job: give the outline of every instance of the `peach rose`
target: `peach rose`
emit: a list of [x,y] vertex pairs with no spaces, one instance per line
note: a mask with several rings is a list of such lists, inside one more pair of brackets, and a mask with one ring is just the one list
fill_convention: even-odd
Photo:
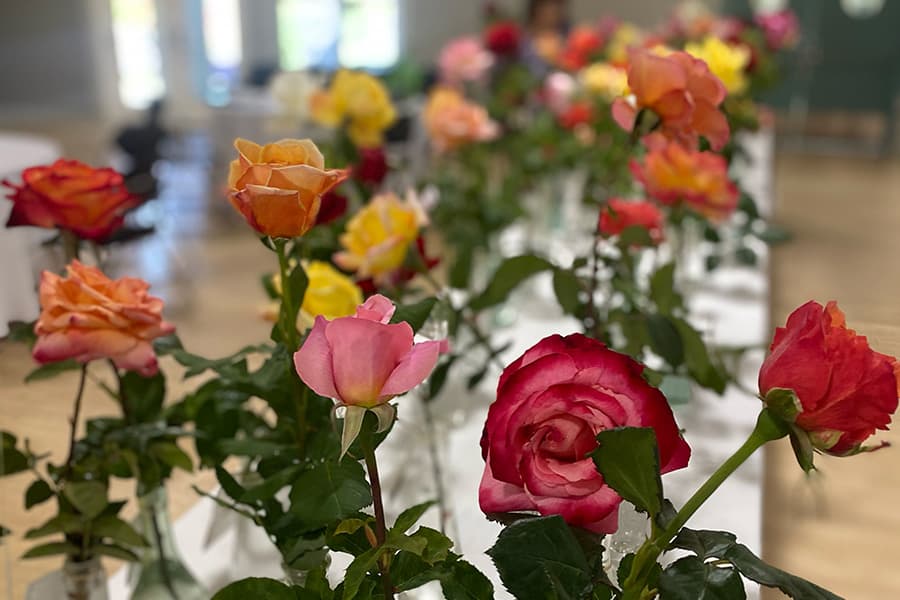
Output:
[[483,107],[467,100],[455,89],[444,87],[437,87],[430,95],[424,111],[423,117],[426,129],[433,144],[439,152],[452,150],[472,142],[492,140],[498,133],[498,125],[492,121]]
[[67,267],[67,277],[62,277],[46,270],[42,273],[39,292],[42,311],[35,326],[35,332],[38,338],[33,350],[33,358],[41,364],[73,359],[82,363],[101,358],[111,359],[117,367],[137,372],[144,376],[154,375],[159,370],[151,340],[174,332],[174,326],[162,320],[163,300],[148,294],[149,284],[141,279],[128,277],[112,281],[98,269],[73,260]]
[[230,164],[228,183],[230,202],[255,230],[263,235],[286,238],[302,236],[315,224],[320,207],[322,195],[347,178],[349,172],[344,169],[325,169],[323,155],[311,140],[286,139],[262,146],[250,141],[238,138],[234,144],[240,156]]

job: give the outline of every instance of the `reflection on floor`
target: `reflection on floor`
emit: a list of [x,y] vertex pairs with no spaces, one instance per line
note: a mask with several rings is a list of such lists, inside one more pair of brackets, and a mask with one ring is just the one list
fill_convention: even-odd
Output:
[[[778,221],[796,234],[794,241],[775,251],[773,274],[773,317],[780,323],[791,309],[809,299],[839,299],[851,322],[881,351],[900,355],[900,314],[895,299],[900,297],[900,273],[892,260],[900,251],[896,232],[900,227],[900,171],[896,164],[833,159],[781,158],[776,171]],[[271,256],[237,218],[207,175],[208,160],[184,160],[198,153],[186,152],[177,159],[160,164],[161,197],[140,210],[138,220],[156,225],[157,234],[110,250],[110,275],[135,274],[148,280],[167,303],[166,313],[188,348],[202,354],[219,355],[266,337],[269,326],[257,317],[264,295],[254,282],[272,266]],[[844,460],[820,460],[821,473],[807,484],[784,443],[767,453],[765,553],[771,561],[853,599],[870,600],[900,597],[900,573],[895,566],[900,550],[900,467],[900,449]],[[0,342],[0,428],[28,431],[32,446],[59,455],[64,451],[66,422],[75,380],[68,376],[24,386],[20,381],[33,365],[21,346]],[[21,476],[0,480],[0,521],[17,532],[0,552],[0,589],[4,590],[6,575],[13,575],[13,598],[22,598],[28,582],[58,566],[58,559],[18,560],[27,546],[20,534],[49,518],[49,505],[25,513],[21,499],[30,478]],[[188,483],[201,480],[201,486],[210,483],[209,474],[179,475],[170,485],[173,512],[180,513],[197,499]],[[113,408],[101,394],[88,393],[87,415],[107,414]],[[170,376],[172,398],[184,388],[177,376]],[[883,438],[900,442],[894,431]],[[114,493],[129,493],[120,484]]]

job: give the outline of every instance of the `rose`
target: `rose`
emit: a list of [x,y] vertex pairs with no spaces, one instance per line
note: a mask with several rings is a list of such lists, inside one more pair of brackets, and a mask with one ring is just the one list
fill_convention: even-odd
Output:
[[621,499],[599,475],[589,454],[597,445],[595,438],[600,431],[621,426],[652,427],[656,434],[662,473],[686,467],[691,450],[681,437],[670,408],[662,394],[641,378],[642,366],[629,357],[610,350],[599,342],[580,334],[565,336],[554,335],[542,340],[505,369],[500,378],[495,402],[491,405],[482,438],[482,451],[486,464],[479,490],[480,507],[487,513],[534,510],[544,515],[559,514],[570,524],[601,533],[613,533],[617,527],[617,512]]
[[813,446],[823,452],[835,455],[846,455],[860,451],[862,443],[878,429],[886,430],[898,405],[898,383],[900,379],[900,367],[895,358],[872,350],[865,337],[846,327],[844,315],[832,300],[825,307],[814,301],[810,301],[797,309],[788,317],[785,327],[777,328],[770,349],[770,354],[762,366],[759,375],[760,394],[770,402],[774,399],[773,389],[792,389],[801,409],[795,418],[795,425],[808,433]]
[[126,211],[140,203],[139,199],[128,192],[119,173],[109,168],[94,168],[75,160],[58,160],[51,165],[31,167],[22,171],[22,185],[16,185],[6,180],[1,183],[14,191],[7,197],[14,203],[6,226],[33,226],[45,228],[57,228],[70,231],[80,238],[101,242],[122,225]]
[[625,70],[610,64],[601,62],[590,65],[581,71],[578,76],[581,84],[587,92],[600,97],[610,102],[626,93],[627,89],[627,75]]
[[457,85],[464,82],[472,82],[481,80],[493,64],[493,56],[485,48],[480,40],[475,37],[467,36],[452,40],[445,45],[441,51],[438,60],[439,71],[442,81],[451,85]]
[[333,188],[321,196],[320,209],[315,221],[315,225],[321,225],[330,223],[340,218],[346,214],[348,206],[348,201],[347,197],[339,193]]
[[558,120],[561,126],[567,129],[573,130],[581,126],[589,124],[593,119],[593,108],[592,104],[586,101],[575,101],[562,112],[558,116]]
[[111,359],[117,367],[150,376],[158,372],[157,360],[151,343],[153,339],[174,332],[174,325],[161,320],[162,300],[148,294],[149,284],[140,279],[127,277],[112,281],[98,269],[73,260],[67,267],[67,277],[62,277],[46,270],[42,273],[39,291],[41,312],[35,327],[37,341],[33,349],[33,359],[42,364],[72,359],[82,363],[101,358]]
[[321,196],[346,178],[349,173],[345,170],[324,168],[324,158],[314,143],[307,139],[302,140],[286,139],[262,146],[250,141],[238,138],[234,144],[239,153],[239,158],[231,162],[228,181],[230,202],[255,230],[263,235],[286,238],[302,236],[315,224],[320,208]]
[[643,138],[648,151],[641,162],[632,159],[630,168],[635,178],[643,184],[648,195],[664,204],[676,206],[683,203],[713,221],[722,221],[732,214],[738,205],[739,189],[729,177],[727,161],[722,156],[706,151],[700,152],[685,148],[678,142],[667,140],[657,132]]
[[342,269],[356,272],[359,278],[373,277],[377,282],[388,281],[392,273],[402,266],[410,246],[418,237],[420,226],[427,221],[413,193],[403,202],[393,193],[378,194],[350,219],[339,241],[344,249],[334,255],[333,260]]
[[319,315],[306,340],[294,356],[295,367],[301,379],[319,395],[335,399],[345,405],[369,408],[384,404],[395,396],[405,393],[423,381],[433,369],[441,352],[446,349],[446,340],[413,343],[413,330],[407,322],[389,324],[396,307],[382,295],[374,295],[357,308],[355,316],[339,318],[330,321]]
[[431,92],[423,112],[423,120],[430,139],[435,148],[439,152],[452,150],[473,142],[492,140],[498,133],[498,127],[483,107],[468,101],[455,89],[444,87],[438,87]]
[[[328,319],[343,317],[354,314],[358,305],[363,301],[362,289],[351,279],[325,261],[312,261],[303,264],[308,283],[298,315],[298,326],[302,331],[311,327],[315,318],[320,315]],[[278,319],[280,304],[279,300],[266,307],[263,313],[265,319],[274,322]],[[271,277],[271,289],[278,298],[282,293],[282,283],[280,273]]]
[[568,36],[565,47],[559,59],[559,63],[562,68],[573,71],[580,69],[589,63],[593,55],[597,53],[603,45],[604,41],[598,30],[592,27],[581,25],[573,29]]
[[799,38],[799,25],[796,15],[789,8],[780,11],[758,14],[755,18],[755,22],[763,30],[768,48],[775,51],[794,46]]
[[518,54],[521,42],[522,33],[518,24],[512,21],[501,21],[491,25],[485,30],[484,37],[485,45],[490,51],[499,56],[504,57],[511,57]]
[[354,178],[363,183],[374,186],[379,186],[383,181],[389,171],[389,167],[383,146],[374,148],[361,148],[359,151],[359,160],[353,170]]
[[684,50],[691,55],[705,62],[711,71],[722,83],[730,94],[739,94],[745,91],[749,83],[745,72],[751,60],[751,53],[747,46],[727,43],[715,36],[707,36],[700,42],[687,43]]
[[601,210],[599,219],[598,228],[601,233],[607,236],[619,235],[626,229],[630,227],[640,227],[647,230],[653,243],[657,244],[663,240],[663,214],[655,204],[645,201],[630,201],[612,197]]
[[628,84],[633,96],[628,99],[620,98],[613,103],[612,114],[617,123],[627,131],[633,131],[638,111],[645,108],[653,111],[660,120],[660,130],[664,135],[692,148],[697,146],[699,136],[704,135],[714,150],[720,150],[729,139],[729,127],[724,114],[717,109],[728,93],[721,81],[712,73],[704,62],[684,52],[671,52],[663,56],[654,50],[634,49],[629,52]]
[[336,127],[346,122],[348,135],[356,146],[363,148],[377,147],[383,145],[383,132],[396,120],[396,112],[387,89],[380,80],[364,72],[342,69],[337,72],[328,89],[313,94],[310,100],[311,117],[314,121],[329,127]]

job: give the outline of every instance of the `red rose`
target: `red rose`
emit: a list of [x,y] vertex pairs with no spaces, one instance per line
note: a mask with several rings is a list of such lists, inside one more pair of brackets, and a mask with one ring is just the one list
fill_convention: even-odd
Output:
[[645,228],[648,232],[654,244],[658,244],[663,238],[663,216],[661,211],[654,203],[645,201],[630,201],[612,197],[601,210],[598,225],[599,231],[606,236],[618,235],[628,227],[637,226]]
[[493,24],[486,29],[484,36],[485,46],[496,55],[505,57],[518,55],[521,39],[521,31],[518,25],[512,21],[502,21]]
[[599,533],[611,533],[616,530],[620,497],[605,483],[588,454],[596,448],[596,436],[600,431],[621,426],[652,427],[656,432],[662,473],[686,467],[691,450],[680,435],[671,410],[662,394],[641,378],[643,366],[627,356],[610,350],[599,342],[578,333],[565,337],[556,335],[545,338],[506,368],[500,378],[496,399],[490,408],[482,439],[482,450],[486,465],[479,491],[479,503],[484,512],[536,511],[543,515],[560,514],[568,523]]
[[846,327],[844,315],[833,300],[824,307],[815,301],[810,301],[797,309],[789,316],[785,327],[776,329],[769,356],[761,367],[759,378],[759,390],[764,398],[775,388],[792,389],[802,408],[795,421],[796,426],[809,433],[813,447],[833,455],[847,455],[859,450],[862,443],[878,429],[886,430],[898,405],[898,379],[900,368],[895,358],[872,350],[865,337]]
[[353,169],[353,176],[360,182],[374,186],[379,186],[387,175],[389,168],[384,150],[381,146],[374,148],[361,148],[359,151],[359,161]]
[[348,206],[348,200],[345,195],[340,194],[333,190],[330,190],[322,195],[320,209],[315,222],[316,226],[330,223],[340,218],[346,213]]
[[567,129],[574,129],[580,125],[588,124],[592,121],[593,115],[593,109],[590,103],[578,101],[573,103],[558,115],[558,120],[561,126]]
[[101,241],[122,225],[125,212],[139,203],[139,199],[128,192],[124,185],[122,176],[111,168],[94,168],[75,160],[57,160],[53,165],[32,167],[22,171],[22,184],[18,186],[6,180],[1,183],[14,191],[8,197],[14,204],[6,226],[31,226],[69,230],[82,239]]

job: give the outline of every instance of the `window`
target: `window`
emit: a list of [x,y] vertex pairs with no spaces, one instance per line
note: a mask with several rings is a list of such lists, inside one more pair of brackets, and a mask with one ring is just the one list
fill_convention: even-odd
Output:
[[207,70],[203,84],[204,98],[210,105],[217,106],[227,104],[230,98],[231,87],[238,82],[242,57],[240,10],[239,0],[202,0],[202,21],[203,45],[207,66]]
[[399,13],[398,0],[278,0],[277,11],[279,55],[281,69],[289,70],[315,68],[332,70],[340,66],[378,70],[388,69],[397,61],[399,54]]
[[111,11],[114,49],[118,75],[118,90],[121,101],[126,107],[139,110],[147,108],[153,101],[162,97],[166,90],[161,58],[156,8],[154,0],[111,0]]

